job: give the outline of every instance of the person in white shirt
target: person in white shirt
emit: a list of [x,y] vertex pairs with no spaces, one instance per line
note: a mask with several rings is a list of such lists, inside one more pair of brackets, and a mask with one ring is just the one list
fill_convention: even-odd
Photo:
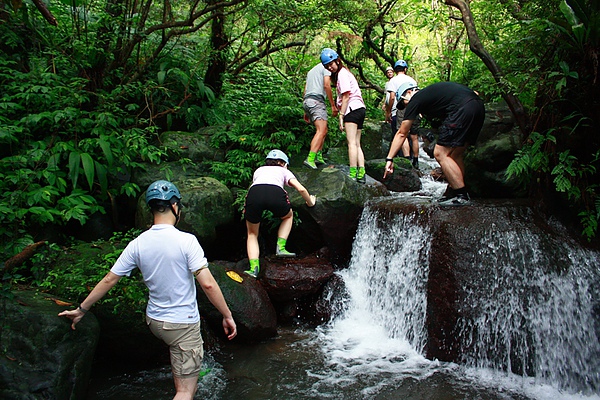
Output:
[[281,218],[281,223],[278,229],[276,252],[276,257],[294,257],[297,255],[286,250],[287,239],[293,226],[293,213],[287,192],[285,191],[284,186],[294,187],[305,201],[308,207],[313,207],[316,202],[316,197],[309,194],[308,190],[298,181],[293,173],[287,169],[289,158],[282,150],[274,149],[269,152],[266,158],[265,166],[260,167],[253,173],[253,181],[249,189],[245,200],[244,213],[247,229],[247,251],[250,269],[243,272],[253,277],[257,278],[260,270],[259,261],[260,250],[258,240],[259,232],[263,211],[268,210],[277,218]]
[[[385,88],[389,95],[389,99],[386,111],[386,122],[391,123],[392,137],[396,134],[398,127],[398,120],[402,121],[405,111],[397,109],[397,103],[400,97],[397,92],[400,86],[406,83],[411,83],[417,86],[417,82],[411,77],[405,74],[408,68],[408,63],[404,60],[398,60],[394,65],[394,72],[397,74],[387,83]],[[418,121],[408,137],[402,145],[401,152],[404,157],[411,159],[413,167],[418,168],[419,141],[416,132],[418,125]]]
[[135,268],[139,268],[145,283],[149,290],[149,296],[146,312],[146,321],[152,333],[170,347],[171,364],[176,392],[174,400],[192,399],[195,393],[203,356],[203,342],[200,331],[200,317],[196,296],[194,277],[210,301],[223,316],[223,328],[228,340],[233,339],[237,334],[236,324],[219,287],[210,271],[202,248],[194,235],[179,230],[175,227],[181,216],[180,192],[172,182],[161,180],[151,183],[146,192],[146,202],[153,213],[153,226],[128,244],[111,269],[89,294],[76,310],[65,310],[57,315],[72,319],[71,329],[75,329],[77,323],[84,317],[86,312],[125,276],[129,276]]

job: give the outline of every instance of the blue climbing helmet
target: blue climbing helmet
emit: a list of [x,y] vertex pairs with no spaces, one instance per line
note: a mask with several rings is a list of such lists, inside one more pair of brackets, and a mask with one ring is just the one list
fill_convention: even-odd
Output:
[[333,49],[329,48],[324,48],[321,53],[320,58],[321,62],[324,66],[337,59],[338,59],[338,54]]
[[287,155],[282,151],[277,149],[274,149],[269,152],[266,158],[267,159],[281,160],[283,161],[287,164],[289,164],[289,159]]
[[404,60],[398,60],[394,65],[394,70],[399,67],[404,68],[408,68],[408,65],[406,61]]
[[150,184],[146,192],[146,203],[149,204],[153,200],[163,200],[168,201],[171,203],[175,203],[181,201],[181,195],[179,191],[176,186],[172,183],[168,181],[164,180],[159,180]]
[[401,84],[398,88],[396,92],[396,95],[397,99],[401,99],[406,91],[410,89],[414,89],[419,87],[418,86],[415,81],[410,80],[412,81],[405,82]]

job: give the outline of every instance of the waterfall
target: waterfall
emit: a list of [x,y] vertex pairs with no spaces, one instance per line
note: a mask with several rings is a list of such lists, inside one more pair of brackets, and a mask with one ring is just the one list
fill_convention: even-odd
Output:
[[[472,278],[458,283],[456,290],[460,292],[459,317],[454,333],[461,348],[457,362],[465,369],[489,370],[521,378],[530,385],[546,385],[563,392],[597,395],[600,390],[600,345],[598,338],[600,331],[600,287],[598,253],[583,248],[563,237],[552,237],[539,229],[528,229],[527,225],[517,224],[509,232],[497,230],[492,222],[464,261],[472,272]],[[338,272],[345,284],[342,308],[323,331],[326,337],[323,350],[338,377],[354,374],[353,369],[385,371],[410,375],[418,379],[432,373],[432,362],[423,358],[427,343],[427,287],[433,227],[418,212],[394,214],[367,204],[361,218],[355,239],[349,268]]]
[[550,246],[546,242],[548,238],[530,231],[495,233],[493,223],[488,234],[481,238],[475,268],[487,272],[470,282],[464,282],[462,288],[470,301],[464,303],[464,314],[474,316],[460,321],[460,336],[465,350],[461,360],[468,366],[500,370],[534,377],[539,383],[549,383],[561,389],[589,394],[598,392],[600,388],[600,344],[598,340],[598,255],[566,240],[553,241]]
[[416,223],[417,215],[388,215],[382,220],[378,212],[366,207],[361,219],[354,243],[350,266],[344,279],[353,299],[358,302],[361,314],[380,324],[391,338],[405,339],[419,354],[423,351],[426,337],[425,324],[427,300],[426,295],[426,284],[427,280],[430,236],[427,229]]

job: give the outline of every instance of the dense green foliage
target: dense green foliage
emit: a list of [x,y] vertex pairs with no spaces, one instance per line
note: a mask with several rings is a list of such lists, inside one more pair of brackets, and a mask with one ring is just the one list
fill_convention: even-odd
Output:
[[[522,135],[528,139],[508,171],[509,178],[518,178],[535,196],[564,204],[581,220],[581,230],[587,239],[596,236],[600,214],[598,161],[600,145],[598,134],[598,62],[600,22],[597,0],[470,1],[469,5],[480,40],[502,72],[497,77],[473,51],[458,10],[438,2],[406,1],[244,1],[173,4],[169,1],[117,2],[99,0],[75,2],[50,1],[48,11],[58,21],[55,25],[29,2],[0,0],[0,251],[4,261],[51,231],[65,232],[59,228],[71,222],[83,224],[95,213],[111,213],[116,198],[138,196],[142,189],[126,178],[149,163],[162,164],[169,152],[158,139],[168,129],[193,131],[206,126],[218,126],[212,138],[213,146],[226,150],[226,161],[209,163],[212,176],[243,191],[269,148],[281,148],[293,158],[302,158],[315,128],[303,122],[301,102],[305,74],[317,61],[321,47],[334,47],[360,81],[370,119],[383,118],[379,106],[384,93],[384,69],[400,57],[408,61],[410,73],[422,87],[439,80],[452,80],[474,87],[486,101],[497,101],[510,95],[518,97],[529,123]],[[333,120],[326,146],[334,146],[344,139]]]

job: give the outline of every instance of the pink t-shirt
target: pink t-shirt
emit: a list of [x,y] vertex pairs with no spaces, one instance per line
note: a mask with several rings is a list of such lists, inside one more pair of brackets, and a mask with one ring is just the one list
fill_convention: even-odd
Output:
[[349,103],[344,115],[346,115],[353,110],[366,107],[362,97],[362,94],[357,81],[353,74],[345,67],[339,70],[337,77],[337,82],[336,86],[337,92],[337,100],[336,98],[337,107],[340,108],[342,104],[342,95],[347,92],[350,92]]
[[286,168],[279,166],[262,166],[257,169],[254,173],[252,186],[259,184],[264,184],[277,185],[283,189],[285,185],[290,186],[288,182],[296,176]]

